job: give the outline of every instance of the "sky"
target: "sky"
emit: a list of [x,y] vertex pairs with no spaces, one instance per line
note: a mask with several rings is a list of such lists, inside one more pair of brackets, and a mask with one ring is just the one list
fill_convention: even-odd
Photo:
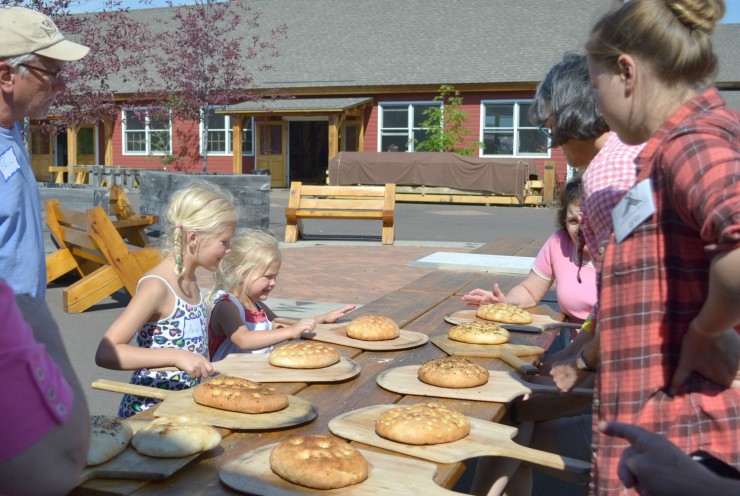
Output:
[[[76,0],[76,6],[70,9],[72,13],[85,12],[92,12],[101,10],[105,4],[105,0]],[[721,22],[726,23],[740,23],[740,0],[725,0],[727,8],[726,14]],[[132,9],[159,7],[167,6],[166,0],[150,0],[147,5],[140,4],[139,0],[122,0],[122,7],[128,7]],[[175,5],[194,3],[188,0],[174,0]]]

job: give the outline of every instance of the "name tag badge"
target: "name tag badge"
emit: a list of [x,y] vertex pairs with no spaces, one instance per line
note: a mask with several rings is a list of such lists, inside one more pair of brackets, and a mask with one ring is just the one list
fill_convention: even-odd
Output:
[[611,212],[615,235],[617,243],[620,243],[635,230],[634,229],[652,215],[656,210],[653,197],[651,182],[649,179],[645,179],[634,186],[619,202]]
[[203,338],[203,327],[201,319],[196,317],[197,318],[185,318],[184,322],[183,333],[183,339],[196,339]]
[[0,155],[0,172],[7,182],[14,174],[20,170],[20,165],[17,159],[17,157],[12,147],[10,147]]

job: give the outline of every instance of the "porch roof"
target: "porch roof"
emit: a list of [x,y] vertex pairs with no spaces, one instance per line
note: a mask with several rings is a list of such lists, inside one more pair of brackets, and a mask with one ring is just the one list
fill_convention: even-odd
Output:
[[298,99],[294,98],[288,99],[266,99],[259,101],[248,101],[233,105],[227,106],[216,113],[237,114],[260,114],[265,113],[276,114],[341,112],[373,102],[373,97],[355,97],[353,98],[314,98]]

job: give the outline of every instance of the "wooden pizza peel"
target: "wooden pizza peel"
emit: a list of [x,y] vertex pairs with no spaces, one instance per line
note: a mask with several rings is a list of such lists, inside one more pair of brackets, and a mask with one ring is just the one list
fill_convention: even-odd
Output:
[[520,358],[522,356],[530,356],[541,355],[546,351],[542,348],[537,346],[508,343],[493,345],[473,344],[456,341],[451,339],[446,335],[440,335],[431,339],[432,343],[449,355],[454,356],[485,358],[497,358],[503,361],[524,375],[537,374],[540,369]]
[[289,406],[280,411],[257,414],[253,414],[234,412],[209,407],[198,404],[193,400],[191,389],[173,391],[102,379],[92,382],[92,388],[115,392],[129,394],[162,400],[154,412],[155,417],[185,415],[211,425],[230,429],[249,430],[275,429],[302,424],[312,420],[319,414],[316,406],[301,398],[289,395]]
[[[317,324],[313,332],[303,334],[301,338],[325,342],[370,351],[390,351],[407,349],[417,347],[424,344],[429,340],[428,336],[423,333],[401,329],[399,337],[390,340],[370,341],[362,340],[351,338],[346,335],[346,329],[348,322],[325,324]],[[279,318],[274,321],[279,323],[290,324],[297,322],[290,319]]]
[[[543,314],[531,313],[533,321],[529,324],[524,325],[516,324],[508,324],[497,322],[493,322],[494,323],[510,331],[529,332],[533,332],[538,333],[550,329],[562,328],[577,329],[581,328],[582,324],[564,322],[555,320],[551,316]],[[451,324],[456,325],[467,322],[491,323],[492,321],[481,319],[476,316],[476,308],[460,310],[449,314],[444,317],[445,321]]]
[[[489,370],[489,379],[487,383],[481,386],[466,388],[445,388],[427,384],[418,379],[419,364],[388,369],[377,376],[376,381],[378,385],[385,389],[399,394],[438,397],[455,399],[507,403],[520,396],[533,393],[545,393],[560,394],[559,390],[554,386],[526,382],[514,373]],[[576,388],[568,394],[592,395],[594,390],[585,388]]]
[[[108,461],[98,465],[88,466],[83,469],[78,480],[78,485],[93,479],[124,479],[147,480],[160,480],[170,476],[202,454],[198,453],[184,457],[168,458],[151,457],[139,454],[130,443],[125,450]],[[124,421],[130,425],[134,433],[143,426],[148,425],[150,421],[128,419]]]
[[346,413],[332,419],[328,425],[331,432],[340,437],[438,463],[453,463],[480,456],[499,456],[517,459],[542,466],[573,473],[585,480],[589,479],[590,463],[523,446],[513,441],[513,437],[518,433],[517,429],[513,427],[468,417],[471,427],[469,435],[460,440],[442,444],[418,446],[395,442],[381,437],[375,433],[375,422],[382,413],[399,405],[376,405]]
[[[268,361],[268,353],[253,354],[247,353],[232,353],[220,361],[212,362],[215,372],[263,383],[298,382],[337,382],[352,378],[360,374],[361,366],[349,358],[341,357],[339,362],[327,367],[308,369],[302,369],[272,366]],[[173,367],[151,368],[155,371],[174,371],[179,369]]]
[[274,473],[270,467],[269,456],[276,443],[260,447],[247,453],[227,464],[222,468],[219,474],[221,481],[232,489],[250,494],[265,496],[297,496],[322,494],[356,496],[363,495],[374,496],[388,494],[403,496],[429,496],[462,494],[439,487],[433,480],[438,468],[431,463],[373,451],[359,450],[368,462],[369,466],[368,478],[361,483],[333,490],[318,490],[294,484],[283,479]]

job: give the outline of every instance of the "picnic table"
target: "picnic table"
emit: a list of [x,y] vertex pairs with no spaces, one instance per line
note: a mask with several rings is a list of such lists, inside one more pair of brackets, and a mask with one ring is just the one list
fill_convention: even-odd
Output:
[[[425,397],[397,394],[381,388],[376,382],[377,375],[390,368],[419,364],[446,354],[430,341],[420,347],[397,351],[364,351],[354,348],[335,345],[342,355],[352,359],[362,367],[360,375],[344,382],[319,384],[291,383],[270,384],[285,392],[309,401],[319,408],[318,418],[306,424],[276,431],[245,431],[221,429],[223,440],[220,448],[198,458],[166,479],[154,481],[95,479],[82,484],[73,494],[100,494],[117,495],[140,494],[174,494],[207,495],[240,494],[219,481],[219,470],[229,462],[261,446],[281,441],[293,435],[330,434],[328,424],[331,419],[343,413],[372,405],[395,404],[401,405],[422,402]],[[431,337],[445,334],[451,325],[444,321],[444,316],[466,307],[459,296],[476,287],[489,288],[495,280],[506,291],[521,281],[525,275],[495,273],[472,270],[435,270],[401,288],[365,305],[351,314],[352,318],[367,314],[382,314],[394,319],[402,329],[424,333]],[[467,416],[489,421],[501,421],[505,414],[508,404],[501,403],[435,398],[435,400],[454,408]],[[477,253],[524,256],[534,256],[545,241],[541,239],[505,238],[487,244],[478,249]],[[464,462],[437,464],[436,484],[451,489],[466,469]],[[518,341],[547,349],[557,335],[557,329],[539,333],[517,333]],[[474,358],[472,360],[491,370],[513,371],[507,364],[495,358]],[[540,311],[562,321],[562,315],[545,304],[536,308]],[[366,450],[387,453],[391,452],[353,441],[355,446]],[[141,419],[152,419],[154,408],[135,416]]]

